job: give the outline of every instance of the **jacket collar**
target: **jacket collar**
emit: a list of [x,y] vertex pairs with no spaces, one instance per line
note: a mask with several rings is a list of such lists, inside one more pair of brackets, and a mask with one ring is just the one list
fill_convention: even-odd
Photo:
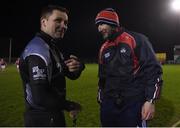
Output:
[[37,33],[36,32],[36,36],[40,37],[49,45],[55,45],[59,40],[53,38],[49,35],[46,33],[42,31],[41,31]]
[[122,34],[125,30],[123,27],[120,27],[117,29],[118,30],[113,33],[112,34],[108,39],[110,41],[114,41],[118,36]]

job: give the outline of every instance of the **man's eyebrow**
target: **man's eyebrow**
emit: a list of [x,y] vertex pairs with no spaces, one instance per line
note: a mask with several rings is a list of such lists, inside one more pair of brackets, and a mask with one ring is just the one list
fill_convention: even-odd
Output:
[[[57,18],[53,20],[58,21],[62,21],[64,19],[60,17]],[[64,20],[64,22],[68,23],[68,20]]]
[[55,20],[61,20],[68,21],[60,17],[56,17],[58,18],[55,18]]
[[54,20],[58,21],[59,20],[63,20],[63,18],[59,17],[55,18]]

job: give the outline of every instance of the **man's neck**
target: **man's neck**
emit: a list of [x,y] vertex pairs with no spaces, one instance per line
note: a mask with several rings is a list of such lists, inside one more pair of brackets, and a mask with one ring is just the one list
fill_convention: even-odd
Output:
[[108,40],[112,41],[116,39],[119,35],[123,33],[123,28],[121,27],[118,27],[114,28],[112,33],[110,37],[109,36]]

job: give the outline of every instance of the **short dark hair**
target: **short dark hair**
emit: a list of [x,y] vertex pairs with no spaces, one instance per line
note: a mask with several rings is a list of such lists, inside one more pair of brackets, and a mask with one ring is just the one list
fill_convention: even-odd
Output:
[[69,12],[66,8],[56,5],[49,5],[45,7],[44,7],[41,12],[40,19],[46,18],[47,17],[52,14],[52,13],[54,10],[58,10],[62,12],[65,12],[67,15]]

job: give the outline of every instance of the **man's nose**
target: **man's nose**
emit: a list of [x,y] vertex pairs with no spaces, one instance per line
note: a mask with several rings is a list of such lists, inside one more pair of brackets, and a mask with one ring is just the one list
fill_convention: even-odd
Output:
[[63,21],[61,23],[61,27],[64,27],[62,28],[67,29],[68,28],[66,23]]

